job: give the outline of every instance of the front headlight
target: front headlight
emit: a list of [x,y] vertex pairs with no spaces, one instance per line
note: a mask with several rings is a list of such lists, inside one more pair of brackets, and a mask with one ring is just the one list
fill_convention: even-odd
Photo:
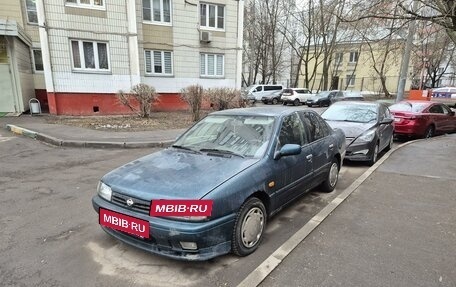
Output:
[[356,142],[370,142],[374,139],[375,135],[375,129],[373,129],[366,132],[360,136],[354,141]]
[[111,188],[107,185],[100,181],[98,184],[97,191],[98,191],[98,195],[103,198],[109,201],[111,201],[112,192]]

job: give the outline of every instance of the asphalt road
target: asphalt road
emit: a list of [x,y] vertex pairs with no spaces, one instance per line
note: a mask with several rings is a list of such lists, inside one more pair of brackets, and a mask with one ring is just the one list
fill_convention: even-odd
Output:
[[329,194],[312,191],[274,217],[269,223],[261,246],[253,255],[244,258],[228,255],[200,263],[175,261],[139,251],[113,239],[102,231],[98,224],[97,214],[91,206],[91,199],[94,194],[98,180],[102,175],[116,167],[153,151],[153,149],[116,150],[112,149],[76,149],[51,146],[26,138],[13,136],[4,130],[0,130],[0,205],[0,281],[2,286],[235,286],[240,282],[266,258],[338,194],[367,169],[364,164],[349,163],[342,168],[337,189]]

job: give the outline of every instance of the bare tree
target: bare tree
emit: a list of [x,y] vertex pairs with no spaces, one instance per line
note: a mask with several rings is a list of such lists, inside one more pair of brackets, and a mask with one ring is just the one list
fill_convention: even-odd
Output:
[[148,85],[140,83],[132,87],[131,92],[127,93],[121,90],[118,91],[117,96],[118,100],[132,111],[136,113],[141,117],[146,118],[150,117],[151,111],[152,103],[156,101],[159,95],[155,92],[155,88]]
[[198,85],[191,85],[181,90],[180,96],[182,100],[186,102],[188,104],[192,114],[192,117],[193,121],[197,121],[200,119],[201,109],[204,97],[204,90],[202,86]]

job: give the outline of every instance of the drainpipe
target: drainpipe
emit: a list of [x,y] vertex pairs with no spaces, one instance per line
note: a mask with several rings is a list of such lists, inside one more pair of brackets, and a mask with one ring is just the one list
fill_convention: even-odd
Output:
[[129,49],[129,59],[130,81],[130,87],[140,83],[139,53],[138,44],[137,26],[136,11],[136,0],[126,0],[127,12],[127,40]]
[[[37,0],[36,3],[38,22],[40,41],[42,56],[44,72],[45,80],[45,84],[48,95],[49,111],[52,114],[57,114],[56,100],[54,95],[55,89],[52,69],[50,53],[49,44],[48,31],[47,33],[46,22],[44,0]],[[53,94],[50,98],[49,93]]]
[[237,89],[241,89],[242,81],[242,62],[243,40],[243,34],[244,12],[244,1],[242,0],[238,0],[237,11],[237,19],[238,17],[237,26],[237,32],[236,55],[236,67],[235,84],[235,88]]

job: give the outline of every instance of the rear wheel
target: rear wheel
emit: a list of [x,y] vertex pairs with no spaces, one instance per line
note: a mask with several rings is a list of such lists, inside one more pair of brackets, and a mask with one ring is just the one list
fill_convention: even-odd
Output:
[[424,136],[424,138],[430,138],[434,136],[435,129],[433,125],[430,125],[426,130]]
[[276,105],[278,103],[278,99],[277,98],[273,98],[272,100],[272,104]]
[[262,201],[255,197],[251,197],[241,207],[237,215],[233,231],[232,248],[233,253],[239,256],[246,256],[254,252],[258,247],[263,236],[267,220],[267,216],[265,207]]
[[340,167],[339,166],[339,162],[337,159],[333,159],[332,163],[331,164],[330,169],[327,175],[326,179],[321,185],[321,190],[324,192],[332,192],[334,189],[338,181],[339,171]]
[[299,99],[295,99],[293,102],[294,105],[296,106],[300,105],[300,100]]

